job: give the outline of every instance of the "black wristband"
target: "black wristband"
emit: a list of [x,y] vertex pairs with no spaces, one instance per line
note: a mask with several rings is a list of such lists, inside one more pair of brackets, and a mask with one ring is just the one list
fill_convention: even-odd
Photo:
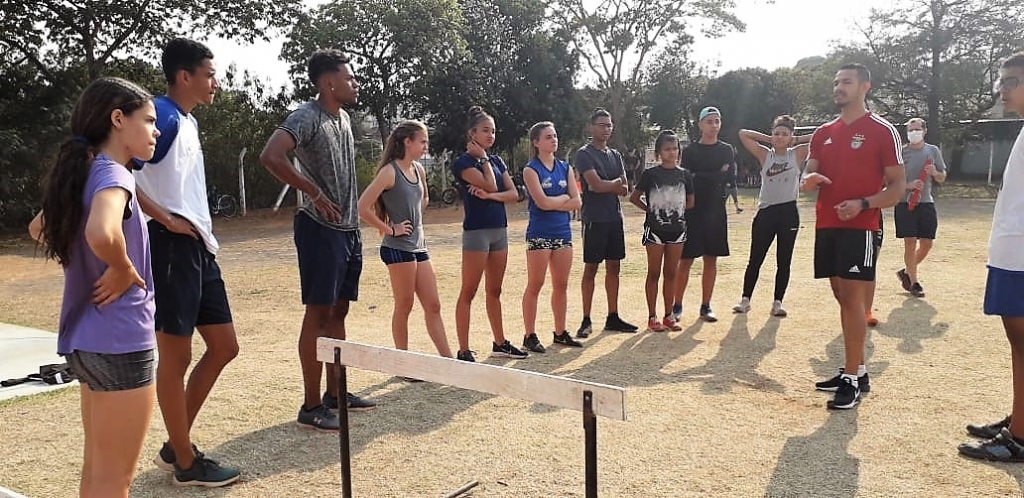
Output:
[[870,204],[867,198],[861,198],[860,201],[862,210],[866,210],[870,209]]

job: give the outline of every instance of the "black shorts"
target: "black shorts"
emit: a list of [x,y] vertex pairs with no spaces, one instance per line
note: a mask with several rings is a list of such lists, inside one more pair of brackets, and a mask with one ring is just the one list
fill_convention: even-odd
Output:
[[358,289],[363,263],[361,234],[359,230],[343,231],[324,226],[301,211],[296,214],[294,222],[294,241],[297,251],[303,305],[334,305],[338,300],[356,301],[358,297]]
[[687,237],[683,246],[682,259],[694,259],[705,256],[721,257],[729,256],[727,217],[724,204],[712,206],[708,209],[699,211],[685,211],[685,216],[687,227]]
[[910,211],[908,203],[900,203],[895,206],[894,213],[896,228],[896,238],[912,238],[935,239],[938,225],[936,208],[934,203],[921,203],[916,205],[914,210]]
[[584,222],[582,226],[583,250],[583,259],[585,264],[594,264],[609,260],[618,261],[625,258],[625,240],[622,220],[609,222]]
[[142,351],[119,354],[105,354],[88,352],[77,350],[66,356],[68,363],[78,380],[86,385],[93,391],[125,391],[147,386],[154,381],[154,351],[151,349]]
[[878,256],[877,237],[877,231],[841,228],[824,228],[815,230],[814,265],[815,278],[827,278],[836,277],[848,280],[875,281],[875,268]]
[[686,239],[686,232],[685,227],[681,229],[676,229],[670,230],[662,228],[653,228],[645,224],[644,230],[641,241],[643,246],[652,245],[683,244]]
[[197,326],[232,323],[232,316],[221,272],[213,254],[208,251],[203,241],[190,236],[171,232],[160,223],[152,219],[148,224],[156,306],[155,321],[157,331],[179,336],[191,336]]
[[398,263],[421,262],[429,261],[429,254],[427,251],[413,252],[382,246],[379,248],[379,254],[382,261],[386,265],[390,265]]

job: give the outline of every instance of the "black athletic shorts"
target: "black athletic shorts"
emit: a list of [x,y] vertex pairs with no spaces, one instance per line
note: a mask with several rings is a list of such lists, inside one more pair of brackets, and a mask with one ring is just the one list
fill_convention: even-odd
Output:
[[173,233],[154,219],[148,223],[156,308],[156,330],[176,336],[191,336],[197,326],[232,323],[232,316],[221,272],[214,255],[208,251],[203,241],[188,235]]
[[894,209],[896,229],[896,238],[912,238],[935,239],[938,225],[936,208],[934,203],[921,203],[916,205],[914,210],[910,211],[908,203],[898,203]]
[[584,222],[582,226],[583,250],[583,259],[585,264],[594,264],[609,260],[619,261],[625,258],[625,238],[622,220],[609,222]]
[[848,280],[875,281],[875,270],[878,254],[876,242],[877,236],[877,231],[845,228],[823,228],[816,230],[814,253],[814,266],[815,278],[826,278],[837,277]]
[[705,256],[725,257],[729,255],[727,216],[724,204],[717,204],[707,209],[698,211],[694,210],[686,210],[685,215],[687,234],[682,253],[682,259],[693,259]]
[[80,382],[86,384],[93,391],[102,391],[106,392],[131,390],[149,385],[154,381],[155,356],[153,349],[120,354],[105,354],[88,352],[76,350],[67,356],[68,364]]
[[360,230],[342,231],[320,224],[307,214],[299,210],[294,217],[294,242],[296,247],[300,277],[301,296],[303,305],[334,305],[338,300],[354,301],[358,299],[359,282],[363,266],[362,243]]
[[643,246],[652,245],[682,244],[686,241],[687,235],[684,222],[683,228],[671,229],[651,227],[645,224],[641,242]]

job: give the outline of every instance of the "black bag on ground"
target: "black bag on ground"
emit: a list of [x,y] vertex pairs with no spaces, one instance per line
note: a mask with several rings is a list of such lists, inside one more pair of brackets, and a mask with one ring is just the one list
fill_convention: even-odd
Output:
[[32,381],[44,382],[49,385],[57,385],[66,384],[76,380],[76,376],[67,363],[60,364],[50,364],[39,366],[39,374],[29,374],[27,377],[11,379],[0,381],[0,387],[10,387]]

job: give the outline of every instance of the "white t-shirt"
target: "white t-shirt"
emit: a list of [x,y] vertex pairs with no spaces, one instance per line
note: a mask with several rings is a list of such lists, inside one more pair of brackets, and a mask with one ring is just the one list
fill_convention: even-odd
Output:
[[206,187],[204,159],[199,137],[198,127],[193,115],[184,113],[169,97],[159,96],[154,99],[157,116],[157,127],[161,132],[154,157],[135,173],[137,187],[156,203],[171,213],[181,216],[191,222],[201,236],[208,251],[212,254],[218,253],[219,245],[212,232],[212,220],[209,210]]
[[1024,129],[1022,129],[1013,146],[1003,174],[1002,187],[997,198],[989,244],[989,258],[988,265],[995,268],[1012,271],[1024,271],[1024,209]]

